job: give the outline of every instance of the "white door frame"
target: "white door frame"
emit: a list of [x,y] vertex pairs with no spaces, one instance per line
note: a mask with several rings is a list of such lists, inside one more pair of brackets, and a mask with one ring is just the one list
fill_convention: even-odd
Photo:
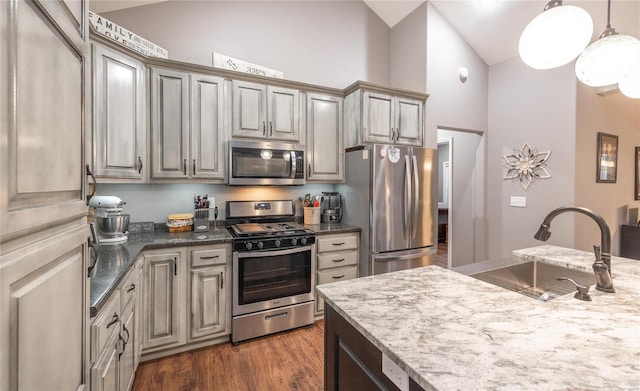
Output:
[[[438,169],[443,169],[443,184],[446,180],[448,183],[446,195],[443,190],[443,201],[447,206],[447,257],[447,268],[451,269],[451,250],[453,239],[448,233],[451,232],[452,222],[453,222],[452,215],[452,211],[450,207],[452,202],[453,184],[453,172],[454,168],[452,163],[453,161],[453,138],[450,137],[437,140],[437,145],[448,145],[449,149],[448,157],[449,169],[446,173],[442,167],[438,167]],[[445,174],[447,174],[447,178],[444,178]]]

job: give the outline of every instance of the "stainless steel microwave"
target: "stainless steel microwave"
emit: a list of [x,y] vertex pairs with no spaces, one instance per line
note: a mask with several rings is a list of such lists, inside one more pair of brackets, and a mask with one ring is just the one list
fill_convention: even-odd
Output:
[[229,166],[229,185],[305,185],[305,160],[304,147],[300,145],[265,141],[229,141]]

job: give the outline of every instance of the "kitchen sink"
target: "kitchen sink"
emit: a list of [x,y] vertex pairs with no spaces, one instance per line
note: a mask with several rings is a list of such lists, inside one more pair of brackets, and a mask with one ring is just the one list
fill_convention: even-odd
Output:
[[532,261],[469,275],[472,277],[509,290],[517,292],[532,298],[539,299],[546,292],[549,298],[544,297],[545,300],[553,299],[566,294],[576,292],[575,286],[568,281],[558,281],[557,278],[562,277],[567,277],[582,285],[590,286],[596,284],[596,279],[594,274],[555,265]]

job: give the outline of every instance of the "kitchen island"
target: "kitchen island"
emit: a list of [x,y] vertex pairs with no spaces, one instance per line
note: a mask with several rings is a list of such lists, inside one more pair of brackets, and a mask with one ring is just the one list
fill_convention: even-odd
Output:
[[[548,301],[536,300],[475,279],[454,271],[432,266],[367,277],[351,281],[318,286],[317,290],[330,309],[326,315],[325,356],[325,389],[333,389],[333,385],[341,383],[340,371],[353,371],[381,377],[375,380],[388,386],[389,381],[378,367],[384,355],[409,377],[411,389],[439,390],[590,389],[640,389],[640,261],[612,257],[616,294],[600,292],[591,287],[592,302],[578,301],[570,294]],[[552,246],[541,246],[514,252],[513,263],[535,260],[590,271],[593,257],[590,253]],[[349,343],[354,331],[371,347],[363,350]],[[340,333],[343,325],[353,328],[352,332]],[[373,353],[373,360],[362,356],[368,353]],[[363,369],[372,361],[373,367]]]

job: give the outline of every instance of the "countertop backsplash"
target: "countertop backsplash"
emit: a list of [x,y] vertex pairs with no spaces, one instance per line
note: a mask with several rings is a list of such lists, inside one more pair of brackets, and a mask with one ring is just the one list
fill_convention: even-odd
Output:
[[218,221],[225,220],[225,202],[243,200],[294,200],[307,193],[312,194],[319,194],[324,191],[335,191],[335,184],[309,184],[302,186],[275,186],[271,187],[231,186],[220,184],[98,184],[98,195],[116,195],[127,203],[123,206],[123,213],[130,214],[130,222],[147,222],[162,223],[166,222],[167,216],[172,213],[193,212],[193,194],[207,194],[211,197],[215,197],[215,204],[209,207],[217,206],[219,211]]

